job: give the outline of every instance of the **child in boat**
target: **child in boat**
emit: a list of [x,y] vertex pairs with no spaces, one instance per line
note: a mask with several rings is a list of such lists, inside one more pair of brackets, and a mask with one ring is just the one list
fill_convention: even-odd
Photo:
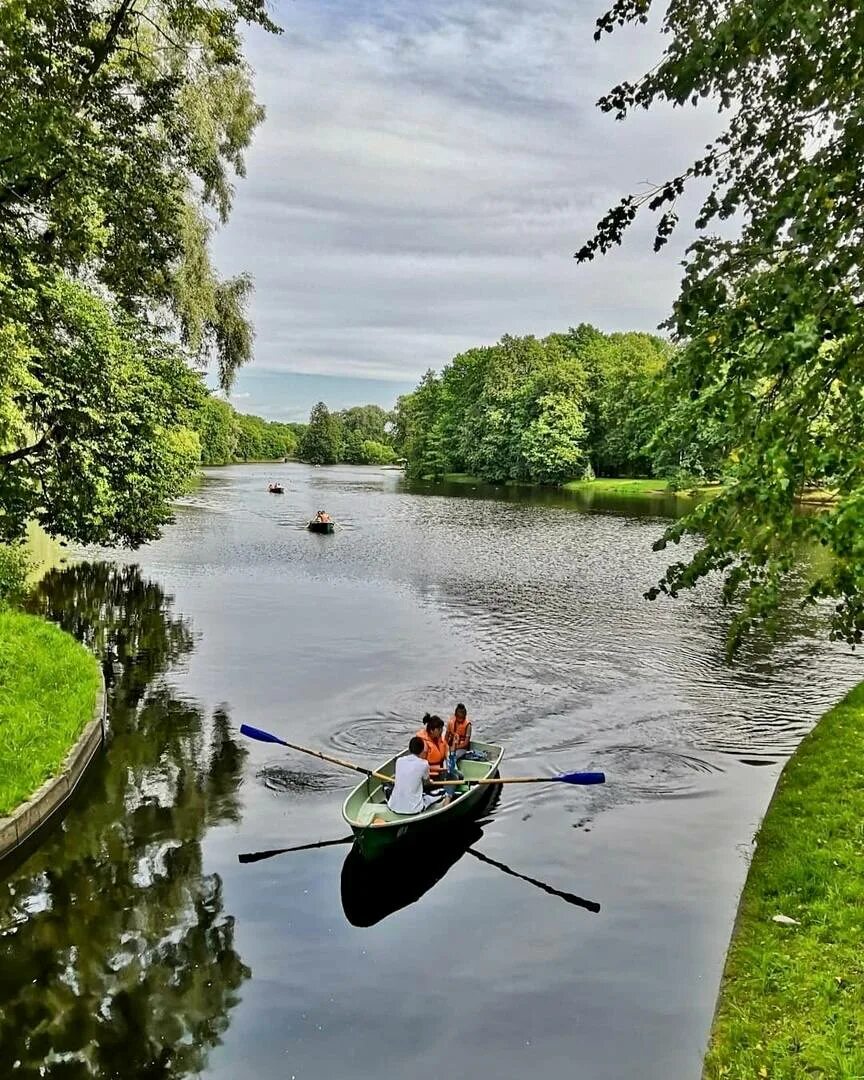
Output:
[[422,756],[428,763],[431,780],[444,780],[450,778],[448,761],[449,755],[449,747],[444,734],[444,724],[439,716],[426,713],[423,718],[423,727],[417,732],[417,736],[423,741],[424,747]]
[[391,811],[400,814],[417,814],[437,804],[446,805],[450,798],[440,789],[434,793],[427,793],[426,788],[430,777],[429,764],[422,756],[425,748],[424,740],[417,735],[409,740],[408,754],[397,758],[395,772],[395,783],[388,799],[388,806]]
[[454,714],[447,723],[446,739],[450,752],[457,761],[471,750],[471,723],[467,716],[465,704],[459,703],[454,710]]

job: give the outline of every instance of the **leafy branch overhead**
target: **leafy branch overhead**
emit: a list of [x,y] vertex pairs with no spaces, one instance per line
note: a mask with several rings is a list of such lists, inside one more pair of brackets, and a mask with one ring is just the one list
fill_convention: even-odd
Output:
[[[617,245],[640,210],[658,213],[655,248],[663,247],[677,224],[676,200],[695,179],[708,187],[694,223],[697,234],[687,252],[684,279],[668,325],[683,347],[671,368],[681,398],[690,401],[690,433],[709,423],[725,431],[730,483],[724,494],[668,531],[662,544],[692,532],[703,539],[696,557],[670,566],[658,590],[674,594],[716,571],[724,576],[726,599],[739,605],[729,641],[733,648],[752,624],[770,617],[800,545],[818,542],[831,556],[811,585],[807,600],[833,599],[832,636],[859,643],[864,632],[864,327],[862,285],[864,204],[864,9],[858,2],[734,0],[725,3],[673,0],[662,19],[667,45],[659,63],[638,81],[621,83],[598,103],[618,119],[659,103],[717,109],[726,120],[719,135],[687,169],[642,196],[627,196],[606,215],[576,257],[587,261]],[[651,5],[645,0],[620,0],[597,22],[597,39],[625,24],[646,21]],[[813,485],[829,486],[837,498],[826,513],[804,516],[793,510],[796,497]],[[725,221],[724,235],[711,228]]]
[[[276,31],[262,0],[230,0],[216,5],[200,0],[26,0],[0,7],[0,352],[0,534],[19,535],[26,516],[35,516],[48,529],[77,539],[137,543],[157,533],[171,499],[188,479],[189,469],[180,458],[151,502],[140,485],[140,460],[118,460],[108,476],[93,477],[78,442],[92,437],[82,368],[65,366],[87,335],[75,338],[97,315],[107,329],[88,338],[89,362],[110,381],[118,350],[124,354],[129,379],[164,378],[166,387],[177,386],[177,362],[214,362],[223,388],[230,388],[236,369],[251,357],[252,333],[245,312],[252,281],[246,276],[220,281],[208,252],[212,231],[230,212],[234,178],[244,174],[244,152],[264,112],[255,99],[241,41],[242,23]],[[119,381],[101,408],[140,437],[152,421],[123,400]],[[92,489],[87,499],[63,508],[58,500],[59,480]],[[134,489],[141,512],[150,507],[147,523],[117,512]],[[186,392],[165,399],[177,424],[187,404]],[[60,304],[62,318],[54,325],[49,316]]]

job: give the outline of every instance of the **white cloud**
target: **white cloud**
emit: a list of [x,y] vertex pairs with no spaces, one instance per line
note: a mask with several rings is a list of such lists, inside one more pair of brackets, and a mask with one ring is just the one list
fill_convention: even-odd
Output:
[[285,32],[280,39],[251,34],[250,55],[268,117],[248,158],[249,178],[240,182],[232,224],[219,236],[217,252],[226,271],[247,269],[255,275],[256,368],[395,379],[413,378],[429,366],[439,367],[461,348],[495,340],[504,332],[543,334],[586,319],[608,329],[652,329],[666,316],[681,273],[674,247],[653,256],[648,228],[638,227],[621,251],[583,268],[571,256],[609,204],[646,180],[657,182],[688,162],[707,140],[715,121],[703,113],[651,112],[619,125],[594,107],[597,97],[622,77],[635,77],[657,58],[661,40],[654,30],[629,30],[595,45],[592,25],[604,4],[550,0],[450,1],[429,10],[380,4],[328,7],[301,0],[276,7]]

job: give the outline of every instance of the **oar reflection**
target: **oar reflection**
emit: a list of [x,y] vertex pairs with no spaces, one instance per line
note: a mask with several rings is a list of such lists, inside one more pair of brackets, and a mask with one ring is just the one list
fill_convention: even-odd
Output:
[[[354,845],[346,856],[341,875],[341,898],[345,916],[352,925],[368,927],[419,900],[466,854],[569,904],[594,913],[601,911],[600,904],[515,871],[511,867],[476,850],[473,845],[483,836],[483,823],[474,821],[451,833],[447,847],[431,849],[403,849],[369,863]],[[242,864],[253,863],[286,853],[352,844],[353,836],[284,848],[245,853],[237,857]]]

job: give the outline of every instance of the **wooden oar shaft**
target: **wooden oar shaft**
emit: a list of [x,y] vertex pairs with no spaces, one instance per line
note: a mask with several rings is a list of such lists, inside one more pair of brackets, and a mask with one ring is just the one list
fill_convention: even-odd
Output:
[[279,740],[283,745],[299,752],[314,756],[335,765],[340,766],[389,783],[393,781],[394,777],[365,768],[356,764],[319,751],[296,744],[291,743],[285,740]]
[[556,776],[546,777],[520,777],[498,778],[481,778],[477,779],[469,778],[462,780],[430,781],[433,786],[457,786],[469,784],[497,785],[502,784],[560,782],[560,777]]

